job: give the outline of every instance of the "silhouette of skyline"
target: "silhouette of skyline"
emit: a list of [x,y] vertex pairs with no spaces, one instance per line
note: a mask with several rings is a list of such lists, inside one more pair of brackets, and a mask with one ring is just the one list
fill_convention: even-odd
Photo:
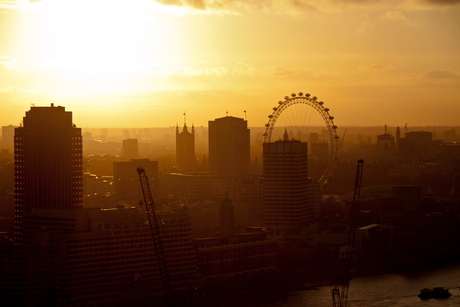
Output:
[[[371,305],[389,298],[373,297],[356,288],[358,277],[373,275],[379,289],[394,289],[394,283],[378,274],[401,274],[402,287],[411,284],[404,296],[392,291],[392,300],[416,305],[420,300],[407,275],[458,263],[460,256],[460,123],[459,1],[422,0],[380,1],[230,1],[194,0],[0,1],[0,141],[0,304],[7,306],[263,306],[268,305],[291,306],[295,297],[319,307],[314,295],[336,307],[341,300]],[[440,278],[451,283],[434,285],[434,277],[424,278],[421,293],[431,293],[426,287],[444,287],[443,293],[460,283],[460,275]],[[335,280],[342,283],[345,296],[340,299],[337,286],[330,295]],[[444,302],[456,303],[457,294]]]

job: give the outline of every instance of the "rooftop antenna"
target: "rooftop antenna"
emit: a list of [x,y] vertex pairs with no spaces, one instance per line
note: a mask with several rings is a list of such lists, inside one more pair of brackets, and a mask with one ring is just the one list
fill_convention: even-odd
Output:
[[186,114],[185,110],[183,114],[184,116],[184,127],[186,124]]
[[226,112],[227,118],[228,116],[228,109]]
[[247,120],[246,115],[246,110],[244,110],[245,118],[245,120]]

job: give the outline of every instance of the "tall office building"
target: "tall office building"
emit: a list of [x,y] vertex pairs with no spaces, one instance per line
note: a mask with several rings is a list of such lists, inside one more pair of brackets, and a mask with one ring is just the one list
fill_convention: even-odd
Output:
[[184,126],[181,133],[178,128],[180,127],[176,126],[176,161],[178,166],[180,170],[185,171],[193,169],[196,165],[195,150],[195,132],[193,124],[190,132],[189,133],[188,128],[184,122]]
[[247,121],[241,118],[228,116],[209,121],[209,169],[212,174],[227,175],[244,176],[249,174],[250,164],[250,131],[247,126]]
[[310,208],[315,205],[309,199],[309,193],[308,186],[309,182],[308,173],[308,143],[295,140],[289,140],[287,132],[282,140],[263,144],[264,204],[264,226],[270,229],[283,229],[297,227],[306,224],[315,214],[315,208]]
[[35,208],[46,209],[74,209],[82,206],[82,140],[81,129],[72,124],[72,113],[60,106],[56,107],[52,103],[50,107],[31,107],[23,119],[23,126],[15,129],[14,149],[15,160],[15,241],[17,245],[22,245],[23,233],[23,217]]
[[127,159],[137,159],[138,157],[138,140],[136,139],[127,139],[122,141],[122,155]]

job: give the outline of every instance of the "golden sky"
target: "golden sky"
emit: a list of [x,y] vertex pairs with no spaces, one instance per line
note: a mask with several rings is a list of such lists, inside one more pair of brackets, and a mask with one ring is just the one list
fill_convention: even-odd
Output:
[[56,103],[73,112],[74,122],[81,127],[149,127],[181,124],[183,111],[187,111],[187,122],[206,126],[208,120],[228,115],[243,117],[246,109],[249,126],[264,126],[273,106],[286,95],[301,91],[315,95],[329,107],[337,125],[381,125],[440,126],[460,124],[460,0],[156,0],[44,0],[38,1],[0,0],[0,125],[18,124],[32,103],[38,106]]

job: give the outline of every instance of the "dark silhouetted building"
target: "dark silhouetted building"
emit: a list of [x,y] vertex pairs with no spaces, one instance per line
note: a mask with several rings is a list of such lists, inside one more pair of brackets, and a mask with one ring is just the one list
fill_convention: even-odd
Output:
[[82,191],[83,187],[82,180],[82,142],[81,129],[76,127],[72,122],[72,113],[61,106],[55,107],[52,103],[51,107],[31,107],[23,119],[23,126],[15,129],[15,241],[17,245],[22,245],[23,233],[23,217],[30,213],[32,209],[73,209],[82,207]]
[[[277,258],[276,241],[267,239],[267,234],[263,230],[258,232],[239,234],[223,237],[216,237],[193,239],[193,243],[198,255],[198,267],[203,279],[203,289],[208,296],[216,295],[220,292],[228,293],[235,290],[246,291],[251,288],[269,285],[275,280],[277,268]],[[239,295],[245,292],[238,292]]]
[[432,141],[432,133],[425,131],[414,131],[405,133],[405,138],[400,140],[400,154],[411,155],[424,155],[428,154]]
[[309,185],[308,170],[308,143],[295,140],[288,140],[288,136],[286,132],[283,140],[263,144],[264,190],[264,226],[270,229],[283,229],[297,227],[307,224],[309,220],[315,216],[315,208],[309,200],[308,183]]
[[209,121],[209,169],[212,174],[239,176],[244,176],[249,174],[250,166],[250,131],[247,126],[247,121],[241,118],[229,116],[218,118],[213,121]]
[[[66,210],[34,209],[26,218],[25,240],[30,241],[32,249],[21,249],[11,252],[5,252],[4,262],[7,266],[5,270],[0,272],[0,286],[7,287],[0,289],[2,301],[7,306],[128,306],[152,306],[153,300],[162,305],[158,300],[163,294],[162,281],[160,276],[151,232],[146,214],[140,213],[134,208],[124,209],[112,209],[84,208],[86,209]],[[162,230],[168,234],[162,236],[167,269],[171,285],[178,297],[183,297],[187,287],[193,289],[201,286],[197,272],[197,256],[192,244],[190,216],[185,208],[174,212],[161,212]],[[0,250],[4,247],[0,241]]]
[[122,141],[122,155],[127,159],[138,159],[138,140],[136,139],[127,139]]
[[188,128],[185,123],[181,133],[179,130],[179,126],[176,127],[176,161],[178,166],[181,171],[185,171],[192,170],[196,166],[195,149],[195,130],[192,124],[191,132],[188,131]]

